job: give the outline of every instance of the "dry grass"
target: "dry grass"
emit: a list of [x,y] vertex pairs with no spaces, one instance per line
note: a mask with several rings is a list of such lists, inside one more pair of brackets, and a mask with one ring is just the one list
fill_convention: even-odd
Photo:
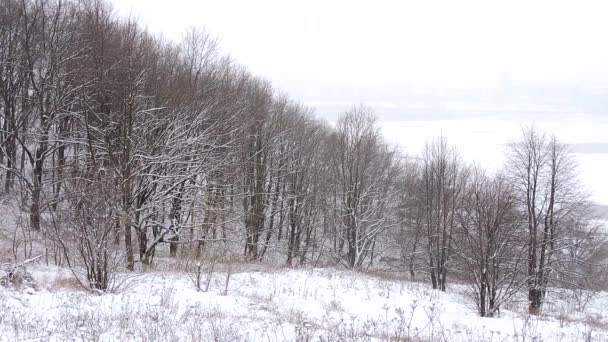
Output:
[[72,275],[62,274],[58,274],[55,278],[51,286],[51,290],[84,290],[80,282]]
[[585,324],[590,327],[601,330],[605,330],[608,331],[608,322],[603,315],[597,314],[589,314],[585,316],[585,318],[581,321]]
[[381,270],[363,270],[359,272],[368,276],[379,280],[390,281],[409,281],[409,276],[404,272],[385,271]]

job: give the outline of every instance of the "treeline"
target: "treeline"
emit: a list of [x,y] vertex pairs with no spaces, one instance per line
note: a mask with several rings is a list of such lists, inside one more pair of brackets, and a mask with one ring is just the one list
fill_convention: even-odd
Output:
[[408,273],[411,278],[427,280],[434,288],[445,290],[449,278],[471,284],[481,315],[493,316],[503,302],[524,287],[528,293],[531,313],[540,310],[548,286],[587,286],[600,261],[599,235],[588,202],[576,180],[575,164],[566,146],[532,128],[524,130],[521,141],[511,145],[504,170],[492,175],[475,166],[467,165],[443,137],[429,142],[419,157],[402,155],[383,140],[371,108],[356,106],[332,125],[314,117],[313,109],[294,101],[219,51],[218,42],[203,30],[190,29],[178,44],[149,34],[133,20],[116,17],[107,2],[94,0],[2,0],[0,7],[0,165],[3,197],[19,204],[30,222],[13,235],[14,258],[32,257],[34,236],[40,236],[47,258],[57,264],[84,270],[90,288],[106,290],[116,269],[135,270],[136,263],[149,264],[167,246],[167,256],[203,259],[212,255],[239,255],[247,261],[273,260],[292,265],[341,265],[351,268],[392,267]]

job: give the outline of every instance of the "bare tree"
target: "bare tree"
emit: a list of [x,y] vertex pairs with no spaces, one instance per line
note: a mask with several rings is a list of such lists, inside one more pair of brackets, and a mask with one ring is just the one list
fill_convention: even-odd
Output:
[[332,182],[334,196],[335,225],[337,240],[337,252],[341,257],[344,246],[346,246],[346,263],[350,268],[361,267],[366,258],[373,255],[376,239],[381,233],[394,224],[395,200],[398,191],[396,187],[396,176],[399,170],[395,161],[395,153],[389,150],[382,140],[375,122],[375,117],[370,108],[356,107],[342,117],[338,122],[336,132],[327,143],[332,146],[330,155]]
[[452,249],[452,236],[457,224],[457,213],[461,206],[468,175],[456,150],[448,146],[447,139],[441,137],[426,145],[423,156],[422,184],[423,190],[423,200],[422,204],[425,209],[424,225],[426,230],[428,265],[430,272],[431,284],[434,289],[446,290],[447,276]]
[[31,2],[22,1],[23,24],[22,35],[24,50],[24,67],[27,72],[33,120],[30,124],[35,128],[31,135],[32,144],[28,144],[26,139],[20,138],[20,144],[31,165],[32,175],[29,185],[31,192],[30,221],[33,230],[40,230],[41,213],[49,203],[42,203],[43,187],[43,177],[46,161],[58,145],[52,136],[52,129],[58,120],[69,113],[74,102],[74,91],[78,89],[78,85],[69,80],[75,71],[68,67],[74,60],[79,58],[80,53],[79,49],[72,49],[76,41],[76,36],[74,28],[77,8],[71,2],[51,1],[43,1]]
[[271,173],[269,169],[270,155],[270,144],[272,139],[271,120],[272,91],[268,83],[261,80],[253,79],[250,84],[248,98],[250,119],[249,124],[245,131],[247,135],[243,152],[245,169],[244,180],[244,190],[243,205],[246,240],[244,254],[250,260],[258,260],[258,247],[261,235],[264,230],[266,218],[266,212],[270,195],[266,191],[266,186]]
[[407,268],[411,281],[416,280],[417,271],[422,269],[426,270],[426,260],[427,256],[423,245],[426,234],[425,220],[424,193],[422,179],[422,165],[418,159],[404,161],[403,171],[399,180],[400,185],[398,214],[399,229],[396,233],[395,237],[399,247],[402,266]]
[[84,269],[85,287],[95,290],[104,291],[109,290],[116,282],[115,276],[123,264],[124,253],[113,244],[117,232],[114,227],[115,220],[120,214],[120,205],[115,202],[116,195],[109,190],[113,182],[112,177],[102,170],[95,174],[83,174],[69,179],[65,188],[67,205],[60,215],[54,215],[53,224],[55,241],[61,248],[67,262],[77,278],[82,279],[80,269]]
[[521,141],[511,145],[508,157],[508,170],[510,178],[516,189],[518,204],[524,213],[528,236],[527,241],[527,279],[529,308],[530,314],[539,314],[551,279],[556,272],[557,260],[563,256],[564,252],[573,242],[570,237],[577,231],[582,232],[588,231],[589,227],[578,219],[588,208],[589,204],[576,177],[576,164],[566,145],[560,144],[554,136],[547,138],[545,134],[540,133],[534,128],[523,129],[523,137]]
[[286,163],[285,188],[284,196],[286,200],[286,219],[288,223],[287,235],[287,264],[292,265],[293,259],[298,258],[301,265],[305,262],[307,253],[311,253],[310,248],[313,242],[315,229],[321,222],[320,197],[322,193],[320,187],[323,175],[321,163],[322,151],[316,148],[323,140],[326,134],[325,127],[319,123],[311,119],[308,109],[295,105],[291,110],[292,125],[288,132],[288,146],[285,152],[288,156]]
[[23,26],[21,22],[23,18],[23,9],[17,1],[5,1],[0,4],[0,27],[0,167],[5,172],[4,183],[4,193],[9,194],[13,188],[18,171],[18,142],[24,130],[24,125],[27,121],[27,96],[23,96],[27,91],[27,74],[24,67],[25,63],[24,48],[22,44]]
[[475,168],[472,173],[471,179],[466,190],[463,206],[458,215],[458,224],[454,238],[457,242],[454,249],[454,253],[462,267],[461,271],[470,283],[479,313],[482,317],[492,317],[499,312],[501,304],[505,303],[524,285],[519,276],[520,266],[525,260],[525,245],[520,233],[520,216],[516,206],[515,195],[512,186],[506,178],[500,174],[491,178],[485,175],[483,170]]

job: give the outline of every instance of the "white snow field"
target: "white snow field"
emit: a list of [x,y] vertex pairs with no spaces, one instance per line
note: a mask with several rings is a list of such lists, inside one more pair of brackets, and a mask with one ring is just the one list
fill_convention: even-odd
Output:
[[429,289],[428,284],[408,282],[392,278],[331,269],[271,269],[258,266],[234,264],[227,290],[225,284],[227,266],[219,265],[212,277],[208,292],[197,291],[190,274],[175,271],[142,273],[124,278],[120,288],[113,293],[97,294],[79,289],[68,270],[35,265],[29,269],[38,284],[37,288],[15,289],[0,287],[0,341],[608,341],[608,294],[602,293],[576,298],[563,294],[552,294],[543,317],[525,316],[525,302],[521,301],[509,308],[503,307],[500,318],[480,318],[477,314],[465,286],[451,286],[446,293]]

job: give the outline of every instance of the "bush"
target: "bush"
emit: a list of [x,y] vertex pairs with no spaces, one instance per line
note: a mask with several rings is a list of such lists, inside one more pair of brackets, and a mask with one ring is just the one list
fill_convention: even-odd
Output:
[[26,269],[24,263],[16,264],[18,263],[11,263],[7,264],[0,265],[0,286],[20,289],[25,288],[38,288],[32,276]]

